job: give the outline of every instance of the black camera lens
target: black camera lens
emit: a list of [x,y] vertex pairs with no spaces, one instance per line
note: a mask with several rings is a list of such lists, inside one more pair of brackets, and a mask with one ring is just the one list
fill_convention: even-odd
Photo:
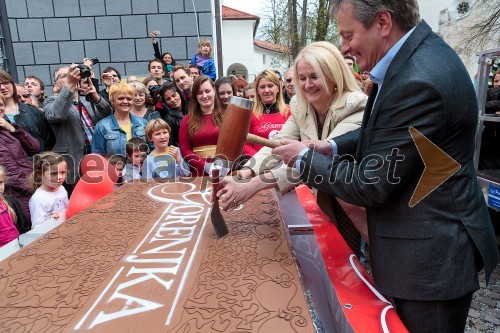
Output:
[[76,67],[80,70],[81,74],[82,79],[83,78],[86,78],[91,77],[92,73],[90,67],[89,67],[85,65],[81,64]]
[[150,95],[152,98],[156,98],[158,95],[161,89],[161,87],[157,85],[151,85],[153,86],[149,86],[148,88]]

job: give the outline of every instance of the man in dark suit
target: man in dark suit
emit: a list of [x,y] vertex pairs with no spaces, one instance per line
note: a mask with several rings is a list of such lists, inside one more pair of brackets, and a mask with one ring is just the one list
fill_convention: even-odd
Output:
[[[366,207],[371,255],[371,267],[377,288],[383,293],[394,298],[397,313],[411,332],[456,332],[464,330],[473,292],[479,288],[478,271],[484,267],[487,280],[497,264],[498,256],[493,230],[483,196],[477,182],[473,165],[474,145],[478,114],[477,102],[472,84],[465,68],[456,53],[420,19],[417,0],[332,0],[331,14],[337,17],[342,42],[341,51],[355,56],[361,71],[370,71],[375,84],[368,100],[361,129],[336,138],[331,142],[320,141],[305,143],[282,139],[283,145],[272,152],[281,155],[285,162],[300,168],[304,182],[322,191],[327,191],[350,203]],[[447,155],[447,161],[456,161],[457,168],[451,170],[443,164],[430,161],[424,165],[412,136],[415,129]],[[414,202],[417,185],[421,189],[427,187],[426,196]],[[350,163],[337,156],[353,155],[358,163]],[[433,186],[426,186],[444,175],[444,179]],[[419,145],[421,156],[427,156]],[[426,176],[421,178],[425,168]]]

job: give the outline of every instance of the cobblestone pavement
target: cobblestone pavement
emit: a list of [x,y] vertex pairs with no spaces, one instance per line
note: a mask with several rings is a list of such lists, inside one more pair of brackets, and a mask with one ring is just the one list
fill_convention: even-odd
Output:
[[[480,290],[475,292],[469,313],[465,332],[469,333],[484,332],[500,333],[500,263],[492,274],[488,286],[486,286],[484,272],[480,272]],[[500,244],[500,236],[497,235],[497,244]]]
[[481,289],[475,292],[469,313],[465,332],[469,333],[482,332],[487,332],[500,333],[500,263],[494,272],[491,276],[489,285],[486,288],[484,273],[481,271],[480,281]]

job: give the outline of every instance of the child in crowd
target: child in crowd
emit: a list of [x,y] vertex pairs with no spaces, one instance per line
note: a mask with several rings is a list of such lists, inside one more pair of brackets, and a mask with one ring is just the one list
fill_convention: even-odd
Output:
[[62,185],[66,178],[67,170],[67,164],[62,156],[53,152],[45,152],[34,156],[34,161],[33,172],[30,177],[30,185],[35,192],[29,201],[29,206],[31,214],[32,228],[36,227],[53,218],[61,221],[65,221],[65,215],[68,204],[68,197],[66,189]]
[[192,58],[190,63],[195,65],[199,67],[202,71],[201,75],[206,75],[215,82],[217,74],[216,73],[216,69],[214,60],[212,57],[212,48],[210,40],[206,39],[200,41],[198,47],[198,53]]
[[117,154],[109,156],[108,157],[108,163],[113,166],[117,176],[117,179],[115,183],[114,189],[116,189],[120,187],[124,182],[123,177],[123,172],[127,161],[125,157],[121,155]]
[[141,171],[143,163],[147,156],[149,150],[148,145],[145,141],[139,138],[133,138],[127,141],[126,146],[127,163],[125,166],[123,173],[123,182],[130,182],[141,178]]
[[153,142],[155,148],[147,157],[142,167],[142,179],[161,178],[174,178],[182,176],[186,177],[191,175],[188,165],[184,162],[178,147],[168,145],[170,136],[171,129],[167,122],[160,118],[150,120],[146,128],[146,136],[149,141]]
[[22,214],[22,209],[16,212],[12,206],[9,203],[7,199],[4,195],[5,186],[6,170],[3,166],[0,166],[0,247],[1,247],[13,240],[19,236],[19,232],[16,227],[17,218],[18,214]]

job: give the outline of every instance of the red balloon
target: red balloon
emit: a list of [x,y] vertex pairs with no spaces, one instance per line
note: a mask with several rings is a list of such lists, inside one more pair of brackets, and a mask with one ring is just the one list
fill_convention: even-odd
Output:
[[109,164],[105,158],[96,154],[92,154],[85,156],[81,163],[82,175],[74,189],[68,204],[66,215],[69,218],[84,209],[89,207],[95,202],[103,198],[113,192],[117,177],[114,166]]

